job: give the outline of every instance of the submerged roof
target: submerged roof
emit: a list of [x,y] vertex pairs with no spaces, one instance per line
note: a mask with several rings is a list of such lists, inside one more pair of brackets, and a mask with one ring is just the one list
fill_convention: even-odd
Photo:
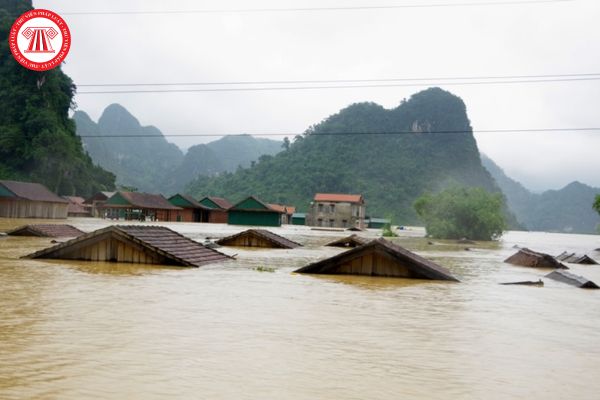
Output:
[[550,268],[569,269],[566,266],[558,261],[553,257],[547,254],[534,251],[527,248],[523,248],[508,258],[504,262],[515,265],[538,268]]
[[[71,251],[75,251],[92,246],[102,239],[112,239],[140,248],[145,252],[158,257],[164,258],[166,264],[171,265],[198,267],[205,264],[223,261],[232,258],[226,255],[192,240],[168,228],[160,226],[126,225],[113,225],[84,235],[77,238],[31,254],[23,258],[41,258],[58,259],[71,258],[64,255]],[[110,255],[105,255],[104,261],[110,261]]]
[[231,236],[220,239],[216,243],[220,245],[237,245],[233,244],[238,240],[258,238],[270,243],[272,248],[283,248],[290,249],[302,246],[298,243],[290,240],[267,230],[261,229],[249,229],[247,230]]
[[343,202],[358,203],[362,203],[363,199],[362,195],[356,194],[340,194],[320,193],[316,193],[313,201],[336,202]]
[[336,240],[328,243],[324,246],[337,247],[355,247],[360,246],[369,242],[370,241],[366,238],[361,237],[355,234],[342,238]]
[[63,203],[68,203],[68,201],[60,197],[48,189],[43,185],[38,183],[14,181],[0,180],[0,185],[4,187],[13,194],[7,197],[16,197],[22,199],[33,201]]
[[67,212],[73,214],[90,214],[90,206],[85,207],[84,203],[85,199],[81,197],[77,196],[64,196],[65,199],[69,201]]
[[582,264],[599,264],[595,260],[586,255],[580,255],[573,253],[569,253],[565,251],[556,257],[557,260],[569,263]]
[[[324,260],[310,264],[295,271],[299,273],[326,274],[346,274],[393,277],[401,277],[419,279],[445,280],[458,281],[447,269],[408,250],[387,240],[380,238],[369,242],[353,249]],[[379,265],[374,259],[378,259]]]
[[16,236],[26,236],[49,237],[77,237],[83,235],[84,232],[70,225],[62,224],[31,224],[22,226],[7,232],[7,235]]
[[118,197],[120,196],[129,203],[132,207],[151,209],[176,210],[181,210],[181,208],[173,205],[163,196],[160,194],[153,194],[138,192],[124,192],[120,191],[111,197],[105,204],[105,206],[117,207],[127,206],[119,203]]

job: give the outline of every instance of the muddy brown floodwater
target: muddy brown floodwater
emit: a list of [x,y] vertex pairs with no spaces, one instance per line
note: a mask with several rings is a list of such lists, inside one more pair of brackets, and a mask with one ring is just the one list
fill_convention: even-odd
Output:
[[[308,263],[335,254],[341,250],[320,246],[344,233],[312,231],[305,227],[289,226],[272,230],[306,245],[294,250],[250,250],[223,248],[227,254],[237,254],[238,261],[206,266],[198,269],[168,268],[123,264],[18,259],[23,255],[50,245],[50,238],[0,237],[0,399],[12,399],[348,399],[600,399],[600,290],[583,290],[546,279],[544,287],[500,286],[500,282],[537,279],[549,272],[503,264],[502,260],[514,252],[514,244],[557,255],[565,250],[588,254],[599,260],[600,236],[510,232],[500,242],[465,246],[437,240],[430,246],[419,228],[404,232],[398,243],[449,268],[461,283],[356,277],[294,275],[291,271]],[[172,223],[168,226],[197,240],[228,235],[244,228],[224,225]],[[600,283],[600,266],[569,265],[574,272]],[[70,223],[87,232],[102,227],[111,222],[91,219],[69,219]],[[32,221],[0,219],[0,232]],[[261,265],[274,272],[256,271]]]

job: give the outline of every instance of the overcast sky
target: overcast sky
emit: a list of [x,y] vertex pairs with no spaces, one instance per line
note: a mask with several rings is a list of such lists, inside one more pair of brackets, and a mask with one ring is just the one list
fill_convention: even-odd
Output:
[[[60,12],[70,26],[73,44],[63,69],[79,86],[79,92],[103,89],[122,90],[127,88],[91,88],[82,85],[102,83],[150,83],[317,80],[461,77],[600,73],[600,1],[580,0],[533,4],[276,12],[243,12],[239,9],[375,6],[429,4],[486,3],[491,1],[435,0],[224,1],[104,0],[100,2],[34,0],[34,6]],[[77,106],[96,120],[110,103],[121,103],[145,125],[155,125],[165,133],[208,133],[215,134],[300,132],[353,102],[372,101],[392,109],[404,98],[438,81],[430,79],[424,86],[339,89],[129,94],[77,94]],[[600,127],[600,80],[484,85],[439,85],[464,99],[474,130]],[[589,133],[476,133],[479,149],[491,157],[512,177],[534,190],[557,189],[574,180],[600,187],[600,131]],[[67,14],[73,12],[211,10],[237,10],[236,12],[88,15]],[[197,137],[168,139],[183,148],[216,138]]]

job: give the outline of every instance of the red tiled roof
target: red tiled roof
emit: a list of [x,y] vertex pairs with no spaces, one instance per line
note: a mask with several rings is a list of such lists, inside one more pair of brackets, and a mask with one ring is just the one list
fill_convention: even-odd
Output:
[[60,197],[49,190],[41,184],[37,183],[13,181],[0,180],[0,185],[2,185],[18,197],[26,200],[43,202],[64,203],[68,203],[68,201]]
[[207,198],[216,204],[221,208],[226,210],[232,207],[234,205],[224,198],[217,197],[207,196]]
[[362,195],[350,194],[336,194],[320,193],[316,193],[313,201],[336,202],[343,202],[358,203],[362,203],[363,201]]
[[286,205],[274,204],[267,204],[270,208],[278,212],[286,214],[292,214],[296,211],[295,207]]

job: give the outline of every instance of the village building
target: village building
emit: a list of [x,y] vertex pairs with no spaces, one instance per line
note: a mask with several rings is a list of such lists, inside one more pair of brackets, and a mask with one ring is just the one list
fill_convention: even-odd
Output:
[[92,217],[91,209],[91,205],[84,204],[85,199],[83,197],[75,196],[62,196],[69,202],[67,210],[69,217]]
[[177,212],[176,217],[176,221],[185,222],[209,222],[209,216],[211,209],[201,204],[192,197],[184,194],[176,194],[167,200],[173,205],[181,208],[182,210]]
[[6,234],[10,236],[22,236],[45,237],[77,237],[82,235],[85,233],[71,225],[61,224],[31,224],[27,225],[24,225],[7,232]]
[[583,254],[570,253],[566,251],[555,257],[559,261],[576,264],[581,264],[596,265],[599,263],[587,255]]
[[345,247],[354,248],[366,244],[369,240],[366,238],[361,237],[355,234],[346,237],[335,240],[326,244],[325,246],[334,247]]
[[118,219],[149,221],[176,221],[178,215],[182,210],[182,208],[172,205],[166,198],[159,194],[152,194],[137,192],[130,192],[118,191],[101,207],[107,217]]
[[222,246],[249,247],[274,248],[291,249],[302,246],[300,244],[264,229],[250,229],[234,235],[220,239],[216,243]]
[[292,224],[295,225],[306,225],[306,213],[299,213],[295,212],[297,213],[293,213],[292,218]]
[[380,218],[369,218],[366,223],[367,223],[367,227],[370,229],[381,229],[387,225],[391,224],[391,220],[390,219]]
[[366,205],[362,195],[356,194],[335,194],[317,193],[310,205],[309,211],[306,217],[306,225],[318,227],[343,228],[354,228],[366,229],[365,217],[366,213]]
[[282,218],[282,213],[280,209],[275,209],[253,196],[250,196],[233,206],[228,210],[228,224],[233,225],[266,226],[276,227],[281,226]]
[[281,224],[292,224],[292,217],[296,210],[294,206],[285,205],[269,203],[270,204],[266,204],[271,208],[280,212],[281,216]]
[[210,209],[207,222],[212,223],[228,223],[228,211],[233,205],[227,200],[223,198],[210,196],[207,196],[197,201],[202,205]]
[[192,240],[166,227],[137,225],[130,226],[113,225],[81,236],[77,238],[28,255],[22,258],[41,259],[52,259],[121,262],[126,263],[149,264],[189,267],[199,267],[206,264],[225,261],[232,258]]
[[67,218],[68,201],[52,192],[44,186],[38,183],[0,180],[0,217],[11,218],[47,218],[52,219]]
[[94,217],[103,217],[103,211],[104,213],[103,207],[107,200],[117,192],[101,191],[88,198],[83,202],[84,205],[91,206],[91,215]]
[[359,246],[330,258],[309,265],[294,271],[298,273],[317,274],[326,274],[359,275],[400,278],[458,281],[447,269],[408,250],[387,240],[380,238]]
[[534,251],[527,248],[522,248],[516,253],[504,260],[505,263],[507,263],[520,266],[536,268],[570,269],[550,255]]

